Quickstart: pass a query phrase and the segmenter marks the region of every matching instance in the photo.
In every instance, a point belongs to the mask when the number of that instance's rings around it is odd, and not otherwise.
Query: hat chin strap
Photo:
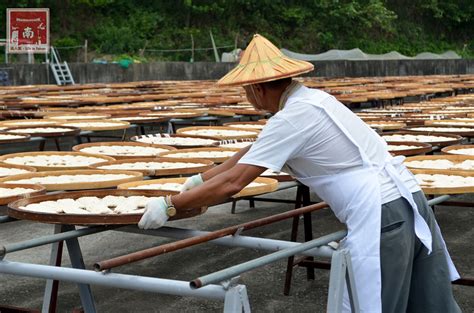
[[[254,86],[253,88],[254,85],[250,84],[252,85],[249,85],[251,90],[252,90],[252,93],[254,97],[254,99],[257,105],[260,105],[258,102],[256,94],[254,90]],[[261,105],[260,108],[262,107]]]

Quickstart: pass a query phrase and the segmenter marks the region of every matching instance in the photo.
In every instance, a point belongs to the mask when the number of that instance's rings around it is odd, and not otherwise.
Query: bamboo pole
[[[326,203],[322,202],[314,205],[308,206],[290,211],[252,221],[238,225],[233,226],[212,232],[199,236],[189,238],[140,251],[99,262],[94,264],[94,268],[99,271],[105,270],[131,263],[177,250],[213,240],[215,239],[234,234],[238,232],[251,229],[269,224],[289,218],[306,213],[307,213],[327,207]]]

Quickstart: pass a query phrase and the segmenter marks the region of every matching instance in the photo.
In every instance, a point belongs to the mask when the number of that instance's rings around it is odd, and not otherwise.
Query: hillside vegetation
[[[440,53],[450,49],[465,57],[474,57],[473,33],[474,29],[474,0],[355,0],[351,1],[325,0],[288,1],[278,0],[138,0],[134,1],[116,0],[38,0],[34,1],[18,0],[14,1],[4,0],[0,4],[3,13],[9,7],[50,7],[52,44],[58,47],[69,47],[82,46],[87,39],[89,61],[93,58],[120,58],[129,57],[143,61],[161,60],[180,61],[214,61],[213,50],[200,50],[212,47],[210,36],[211,31],[220,52],[231,51],[235,46],[243,48],[254,33],[258,32],[266,36],[278,46],[297,52],[315,54],[331,49],[346,49],[359,48],[368,53],[384,53],[394,50],[410,56],[425,51]],[[82,58],[83,48],[60,49],[62,55],[74,61]],[[172,49],[191,49],[194,41],[194,55],[189,51],[160,51]],[[5,14],[0,14],[0,25],[6,25]],[[5,38],[5,29],[1,29],[0,37]]]

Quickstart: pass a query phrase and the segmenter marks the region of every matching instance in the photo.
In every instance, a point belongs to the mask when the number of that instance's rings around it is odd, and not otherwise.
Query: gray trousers
[[[383,313],[399,313],[403,312],[424,313],[442,313],[461,312],[453,296],[448,267],[440,237],[435,230],[435,217],[422,191],[413,194],[420,213],[426,221],[431,231],[433,238],[433,246],[432,253],[428,255],[427,250],[416,236],[414,232],[414,217],[412,208],[404,198],[400,198],[382,205],[380,254],[382,278],[382,307]]]

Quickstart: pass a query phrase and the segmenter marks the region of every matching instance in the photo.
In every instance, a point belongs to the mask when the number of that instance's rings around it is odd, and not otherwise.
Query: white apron
[[[311,103],[326,112],[331,119],[354,145],[358,148],[363,162],[363,167],[358,169],[333,175],[325,175],[310,177],[296,177],[300,181],[306,185],[331,207],[337,218],[348,227],[348,234],[340,243],[341,248],[346,248],[350,251],[361,312],[382,312],[381,297],[380,239],[381,221],[381,193],[378,175],[380,171],[386,171],[396,185],[401,195],[411,204],[414,214],[415,234],[431,253],[432,245],[432,238],[428,225],[419,213],[411,193],[402,180],[395,167],[402,166],[403,158],[393,158],[389,156],[382,168],[377,168],[371,164],[366,154],[345,128],[332,114],[319,104]],[[452,278],[459,277],[445,248]],[[346,291],[344,302],[344,312],[351,312],[350,305]],[[291,102],[295,101],[308,102],[296,97],[291,97]]]

